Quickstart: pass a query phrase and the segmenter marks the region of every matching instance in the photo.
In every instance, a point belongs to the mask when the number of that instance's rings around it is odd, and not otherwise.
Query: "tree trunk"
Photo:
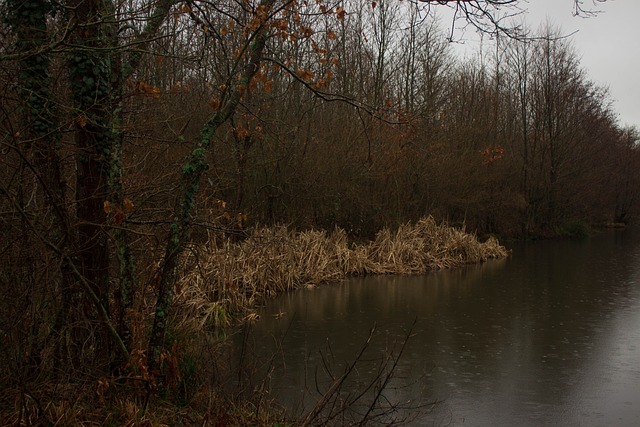
[[[246,63],[238,80],[237,84],[231,86],[224,101],[214,115],[206,122],[201,131],[197,143],[188,160],[182,169],[182,182],[180,195],[175,208],[174,221],[171,226],[170,236],[166,247],[164,261],[158,286],[158,299],[156,305],[154,321],[148,348],[148,355],[149,371],[157,374],[160,367],[160,357],[168,324],[167,323],[173,300],[173,292],[178,277],[179,261],[188,237],[191,214],[196,202],[202,176],[208,166],[205,157],[209,151],[211,142],[219,127],[223,124],[234,114],[244,94],[249,88],[249,84],[260,67],[267,38],[266,22],[262,22],[260,26],[246,41]],[[260,5],[268,11],[273,7],[275,0],[262,0]],[[263,14],[267,17],[268,13]]]
[[[90,0],[80,0],[74,3],[74,19],[80,28],[75,34],[74,42],[79,47],[71,51],[68,60],[69,78],[76,115],[74,119],[76,151],[76,199],[78,227],[77,257],[79,261],[80,271],[102,307],[95,307],[96,311],[90,317],[97,317],[103,308],[109,315],[109,266],[110,261],[106,229],[107,218],[104,206],[109,196],[108,178],[109,161],[113,148],[113,136],[111,132],[110,102],[109,98],[111,77],[111,70],[108,50],[108,36],[105,21],[114,17],[105,16],[105,11],[100,1]],[[101,363],[110,363],[110,340],[102,327],[97,336],[97,345],[96,356],[101,358]]]

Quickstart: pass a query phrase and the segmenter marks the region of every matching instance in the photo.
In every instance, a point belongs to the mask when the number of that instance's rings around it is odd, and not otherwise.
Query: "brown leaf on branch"
[[[307,38],[312,36],[314,34],[314,30],[311,27],[303,25],[299,27],[301,28],[300,29],[299,32],[303,38]]]
[[[126,196],[123,200],[123,204],[124,210],[126,213],[130,213],[133,211],[134,207],[134,203],[127,197]]]
[[[84,114],[80,114],[76,119],[76,120],[78,124],[81,128],[85,128],[89,120],[87,116]]]
[[[121,225],[125,218],[125,214],[122,209],[118,207],[113,213],[112,216],[113,220],[116,225]]]
[[[251,132],[247,129],[240,126],[236,126],[233,130],[235,137],[239,140],[244,140],[244,139],[249,137]]]
[[[299,78],[305,81],[309,81],[315,77],[315,74],[305,69],[299,68],[296,72]]]

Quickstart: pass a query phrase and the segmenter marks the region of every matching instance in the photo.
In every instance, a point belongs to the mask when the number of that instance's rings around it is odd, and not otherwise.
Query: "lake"
[[[249,333],[252,353],[258,360],[269,361],[272,396],[293,414],[308,411],[355,360],[359,360],[337,392],[332,412],[327,406],[322,414],[329,424],[340,425],[366,414],[369,403],[378,395],[379,411],[396,407],[395,417],[408,417],[409,425],[512,426],[640,426],[640,231],[612,230],[582,241],[548,241],[513,244],[510,258],[456,270],[435,272],[419,277],[389,276],[364,277],[279,296],[260,311],[260,317]],[[362,397],[349,405],[350,411],[327,420],[346,402],[351,402],[361,393]],[[394,418],[374,410],[383,425]],[[388,372],[393,371],[383,392],[377,392]],[[357,359],[373,327],[370,343]]]

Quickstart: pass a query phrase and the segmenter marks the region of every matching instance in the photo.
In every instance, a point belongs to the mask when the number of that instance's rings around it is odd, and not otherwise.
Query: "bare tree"
[[[79,361],[89,352],[104,367],[130,361],[133,350],[145,353],[152,371],[160,366],[182,259],[202,194],[201,187],[211,163],[216,161],[215,143],[225,131],[234,141],[238,205],[242,202],[247,155],[262,133],[282,134],[306,124],[304,142],[273,161],[276,169],[284,158],[289,166],[307,155],[314,123],[310,118],[315,109],[298,107],[339,100],[350,108],[344,132],[367,142],[367,182],[394,189],[395,199],[382,190],[370,204],[402,211],[402,183],[394,174],[410,164],[409,135],[396,110],[402,97],[408,109],[421,109],[433,129],[445,107],[438,86],[444,71],[444,44],[432,44],[417,14],[427,17],[430,7],[452,7],[455,17],[482,31],[520,37],[519,27],[510,25],[510,17],[525,10],[521,0],[452,1],[416,0],[410,4],[408,53],[393,52],[398,48],[402,6],[388,2],[297,2],[290,0],[233,1],[225,2],[163,0],[118,2],[107,0],[9,0],[1,5],[4,21],[1,62],[7,83],[15,77],[18,85],[7,84],[2,124],[3,179],[0,188],[3,204],[17,230],[1,253],[26,252],[37,242],[41,277],[27,279],[28,267],[13,271],[32,290],[43,276],[54,285],[42,292],[42,307],[52,307],[38,319],[51,326],[35,353],[46,355],[52,341],[73,343]],[[170,132],[161,135],[167,156],[187,158],[164,178],[172,185],[158,190],[170,213],[161,219],[132,221],[136,213],[128,184],[139,170],[125,162],[132,151],[147,156],[135,143],[149,135],[158,136],[148,118],[135,109],[137,99],[154,100],[194,83],[198,101],[206,100],[196,124],[174,110],[163,116],[158,105],[150,109]],[[548,119],[543,128],[548,139],[549,181],[555,184],[560,163],[561,94],[551,85],[563,64],[549,62],[541,81],[548,82],[538,113]],[[479,97],[489,94],[483,69],[458,74],[459,82],[470,90],[456,92],[460,115],[450,115],[450,130],[459,123],[472,133],[477,120],[486,120]],[[145,343],[135,342],[131,314],[142,287],[143,270],[155,299],[152,324]],[[139,236],[148,234],[164,243],[161,257],[147,254]],[[284,99],[289,103],[270,118],[282,129],[264,131],[268,106]],[[78,336],[63,332],[64,325],[77,325],[84,315],[88,325],[100,324],[97,334],[90,327]],[[273,189],[268,202],[285,194],[284,185],[273,186],[267,179],[256,193]],[[471,154],[479,140],[456,139]],[[306,170],[300,168],[286,176],[289,183],[299,180]],[[365,169],[343,166],[345,176],[355,176]],[[574,0],[576,14],[590,12],[582,1]],[[295,125],[285,124],[284,116],[295,110]],[[134,248],[147,259],[136,266]],[[278,98],[265,95],[280,83]],[[390,77],[404,68],[402,83]],[[157,226],[151,232],[138,226],[152,223]],[[346,108],[326,114],[339,118]],[[2,281],[7,293],[12,293],[8,279]],[[176,165],[153,165],[163,171]],[[365,123],[357,129],[347,121]],[[143,269],[156,265],[153,274]]]

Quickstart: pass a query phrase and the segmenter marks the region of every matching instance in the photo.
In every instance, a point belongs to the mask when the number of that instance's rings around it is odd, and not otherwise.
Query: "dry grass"
[[[211,391],[203,391],[193,398],[188,406],[178,406],[167,400],[155,398],[148,405],[124,392],[118,395],[101,398],[96,392],[96,387],[73,384],[66,390],[57,390],[56,394],[42,390],[38,395],[21,393],[16,390],[5,390],[4,394],[10,394],[13,398],[0,412],[0,426],[65,426],[72,427],[105,426],[143,427],[192,426],[275,426],[281,415],[275,410],[271,413],[266,413],[267,406],[258,411],[255,406],[249,402],[238,403],[230,401]]]
[[[257,302],[286,291],[341,280],[349,276],[367,274],[422,274],[432,270],[458,267],[507,256],[507,252],[493,237],[483,244],[472,235],[451,227],[437,224],[431,216],[414,223],[403,224],[395,231],[385,228],[378,233],[373,241],[350,247],[345,231],[337,228],[331,232],[313,230],[295,233],[285,227],[259,228],[249,238],[239,243],[212,241],[208,244],[193,248],[184,264],[190,266],[181,281],[177,298],[181,323],[186,322],[198,328],[229,325],[232,319],[247,313]]]
[[[208,390],[216,390],[219,386],[201,378],[215,378],[222,383],[229,368],[221,365],[223,351],[204,338],[218,339],[208,331],[220,331],[238,319],[250,320],[255,316],[251,310],[257,303],[282,292],[344,279],[349,276],[367,274],[421,274],[435,269],[450,268],[506,256],[506,250],[493,238],[482,244],[474,236],[444,225],[438,225],[430,216],[412,224],[404,224],[396,230],[382,229],[372,241],[357,245],[350,244],[344,230],[295,232],[283,227],[260,228],[242,242],[210,240],[207,244],[191,247],[183,265],[185,271],[176,292],[173,330],[185,335],[167,350],[165,362],[168,366],[167,382],[173,385],[174,400],[184,400],[187,406],[175,405],[172,400],[158,399],[141,380],[105,378],[78,384],[38,386],[29,387],[22,390],[5,388],[0,394],[0,425],[62,425],[77,426],[100,425],[151,426],[174,425],[179,419],[182,425],[274,425],[279,415],[260,395],[258,401],[227,398]],[[183,387],[188,387],[182,398],[176,397]]]
[[[366,246],[366,256],[369,263],[365,272],[377,274],[422,274],[428,271],[446,268],[454,268],[469,264],[480,263],[492,258],[501,258],[507,255],[506,251],[493,237],[484,243],[479,242],[476,237],[461,230],[443,225],[438,225],[432,217],[426,217],[414,224],[407,223],[400,226],[397,231],[393,232],[385,228],[377,234],[375,240]]]

